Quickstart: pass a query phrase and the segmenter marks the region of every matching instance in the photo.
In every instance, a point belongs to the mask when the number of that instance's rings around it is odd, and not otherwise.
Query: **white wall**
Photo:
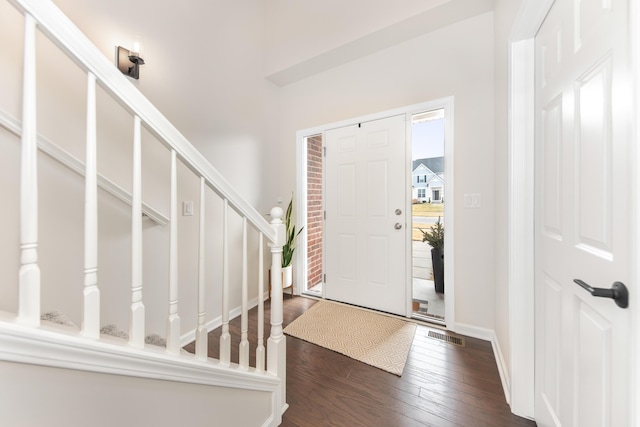
[[[291,190],[289,184],[295,180],[296,131],[338,121],[449,96],[455,96],[455,213],[455,234],[456,322],[482,328],[493,329],[494,313],[494,271],[493,248],[494,213],[493,70],[493,16],[489,13],[444,28],[289,85],[282,88],[279,154],[284,161],[279,180],[282,194]],[[483,206],[479,209],[463,209],[463,193],[481,193]]]
[[[264,78],[267,74],[296,64],[446,2],[403,0],[402,6],[372,5],[359,0],[346,9],[337,1],[304,7],[294,0],[229,2],[222,0],[198,2],[196,14],[193,8],[152,1],[55,1],[109,59],[117,43],[129,48],[135,39],[143,43],[141,80],[133,83],[187,136],[240,192],[263,213],[267,213],[278,195],[286,198],[295,188],[295,131],[448,96],[455,97],[455,233],[456,323],[495,331],[508,366],[509,349],[506,219],[506,121],[506,37],[520,2],[498,0],[495,14],[486,13],[387,48],[278,89]],[[44,173],[41,177],[41,209],[48,214],[41,222],[43,281],[54,275],[63,279],[74,296],[69,299],[45,287],[43,308],[65,310],[78,324],[81,283],[81,233],[70,229],[82,221],[82,180],[40,155]],[[42,134],[83,158],[85,76],[39,36],[38,53],[39,127]],[[129,296],[129,209],[102,192],[100,196],[101,245],[100,274],[104,320],[125,328]],[[0,196],[4,202],[0,214],[0,310],[14,311],[17,305],[18,228],[18,196],[16,187],[19,141],[0,128],[1,172]],[[130,188],[130,150],[131,119],[99,90],[99,169],[125,188]],[[145,291],[148,331],[162,333],[166,316],[168,227],[153,226],[145,219]],[[193,329],[197,270],[197,179],[180,166],[180,200],[195,200],[196,216],[179,218],[181,270],[180,310],[184,332]],[[22,17],[5,1],[0,4],[0,110],[20,117]],[[144,199],[163,213],[168,214],[168,153],[145,132]],[[210,320],[219,314],[220,248],[216,238],[221,232],[214,220],[220,217],[221,203],[210,193],[206,199],[210,225],[207,279],[212,289],[207,302]],[[464,209],[462,203],[464,193],[481,193],[481,209]],[[238,219],[233,217],[232,247],[239,246]],[[232,283],[239,280],[238,257],[232,256]],[[250,271],[255,276],[255,248],[251,251]],[[240,301],[237,292],[231,306]],[[292,19],[297,11],[302,19]]]
[[[133,82],[187,138],[198,147],[219,171],[244,194],[252,204],[268,210],[274,202],[255,182],[272,185],[266,166],[269,155],[268,148],[276,136],[273,124],[278,114],[277,93],[273,85],[264,79],[265,46],[264,33],[265,3],[260,0],[230,2],[221,0],[192,2],[184,5],[168,2],[161,3],[151,0],[131,2],[117,0],[107,3],[97,0],[79,2],[71,0],[54,1],[109,59],[113,58],[115,45],[130,47],[139,39],[146,64],[141,69],[141,79]]]
[[[0,399],[2,410],[0,414],[0,426],[35,427],[50,425],[109,427],[114,426],[150,426],[167,427],[183,425],[195,426],[236,426],[240,427],[264,425],[271,412],[271,394],[267,392],[251,391],[131,377],[95,373],[4,362],[0,362]]]
[[[134,82],[262,213],[268,212],[276,197],[289,195],[295,186],[295,134],[297,130],[453,95],[455,100],[456,233],[455,268],[458,323],[491,329],[495,326],[500,341],[507,339],[506,274],[498,259],[505,255],[506,237],[502,219],[506,213],[505,183],[504,68],[493,61],[494,49],[500,48],[510,17],[498,25],[494,44],[493,13],[484,14],[413,39],[278,89],[264,79],[270,67],[277,70],[329,49],[443,3],[438,0],[427,3],[407,1],[392,11],[385,7],[371,7],[365,19],[357,19],[356,8],[343,10],[346,21],[334,21],[342,9],[328,3],[300,11],[309,19],[292,20],[291,1],[206,2],[198,4],[198,14],[191,9],[146,0],[131,4],[122,0],[114,2],[59,0],[55,1],[110,59],[117,43],[130,47],[135,39],[141,41],[146,65],[142,67],[140,81]],[[66,71],[68,62],[40,41],[39,58],[44,65],[39,70],[39,121],[43,133],[82,159],[84,77],[79,70]],[[100,108],[108,113],[99,121],[101,169],[126,188],[130,187],[130,123],[126,113],[117,113],[111,102],[101,95]],[[21,18],[6,2],[1,3],[0,39],[5,47],[0,54],[0,108],[19,116],[19,99]],[[156,260],[144,273],[157,292],[145,291],[145,298],[166,299],[167,229],[150,226],[145,228],[145,254]],[[184,310],[195,305],[195,265],[197,216],[180,218],[181,280],[188,287],[180,296]],[[168,209],[166,151],[145,142],[146,155],[157,160],[145,162],[144,195],[166,213]],[[15,280],[17,230],[13,227],[1,230],[13,240],[0,247],[8,262],[0,270],[3,279]],[[112,280],[125,290],[104,289],[104,302],[127,300],[128,271],[124,267]],[[197,200],[197,181],[181,168],[180,200]],[[128,252],[128,242],[121,240],[101,252],[107,264]],[[112,205],[108,209],[123,210],[123,218],[100,226],[113,237],[116,229],[126,231],[126,209]],[[481,193],[481,209],[463,209],[462,194]],[[213,284],[219,272],[219,248],[212,247],[209,278]],[[162,327],[165,314],[161,308],[148,313],[154,331]],[[15,224],[16,210],[6,209],[0,212],[2,224]],[[209,211],[220,215],[220,202],[208,195]],[[331,14],[322,26],[322,19],[313,20],[315,10]],[[183,317],[183,331],[192,328],[196,319]],[[3,196],[15,201],[17,196],[3,184]],[[69,126],[66,118],[80,116],[77,126]],[[52,199],[67,207],[66,200],[54,192]],[[15,290],[3,291],[10,301],[16,301]],[[12,137],[4,135],[2,144],[18,144]],[[67,172],[55,171],[51,177],[63,179]],[[502,99],[493,114],[494,95]],[[70,102],[60,106],[56,93]],[[279,164],[274,173],[266,169],[269,164]],[[499,131],[495,136],[498,145],[494,151],[494,125]],[[215,290],[209,303],[216,309]],[[501,8],[517,9],[500,1]],[[315,44],[297,42],[314,39]],[[494,93],[494,79],[499,82]]]
[[[263,2],[259,0],[239,2],[216,1],[199,3],[197,11],[183,5],[150,1],[116,2],[59,0],[54,2],[78,25],[106,57],[113,58],[116,44],[131,47],[135,39],[141,41],[146,62],[135,84],[259,211],[266,214],[275,202],[274,179],[267,168],[274,157],[268,148],[275,140],[279,101],[274,86],[264,79]],[[43,311],[58,310],[66,313],[77,325],[81,323],[83,180],[40,154],[40,260],[43,276]],[[37,41],[38,132],[80,159],[84,159],[86,77],[80,69],[39,34]],[[130,298],[130,208],[107,194],[100,191],[100,214],[99,283],[104,324],[114,323],[127,330]],[[0,196],[5,202],[0,212],[0,257],[0,310],[15,311],[17,306],[18,226],[19,139],[0,128],[0,147],[3,151]],[[98,171],[127,190],[131,189],[132,116],[98,89]],[[194,200],[196,214],[191,217],[179,217],[180,307],[183,334],[196,326],[198,181],[185,167],[179,166],[179,201]],[[158,226],[144,219],[144,295],[148,330],[163,335],[168,309],[168,226]],[[0,4],[0,96],[0,109],[19,119],[21,106],[22,16],[3,0]],[[146,130],[143,134],[143,201],[169,216],[169,153]],[[218,317],[221,311],[220,225],[215,221],[221,217],[221,202],[211,193],[207,195],[208,238],[207,279],[209,290],[207,301],[208,320]],[[231,252],[231,284],[240,283],[240,253]],[[240,220],[232,215],[230,241],[232,248],[240,248]],[[256,246],[250,249],[250,280],[257,278]],[[240,303],[239,288],[230,299],[232,308]],[[257,242],[256,233],[250,232],[249,244]]]

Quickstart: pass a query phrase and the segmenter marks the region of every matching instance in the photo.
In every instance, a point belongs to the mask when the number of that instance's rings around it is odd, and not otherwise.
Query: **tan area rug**
[[[293,322],[286,327],[284,332],[289,335],[332,350],[396,375],[401,376],[415,333],[416,325],[400,319],[379,314],[342,304],[325,301],[319,301]]]

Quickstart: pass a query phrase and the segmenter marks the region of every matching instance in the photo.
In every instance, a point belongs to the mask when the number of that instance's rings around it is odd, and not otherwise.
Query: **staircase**
[[[24,35],[22,81],[22,107],[21,120],[0,109],[0,141],[8,169],[15,168],[17,177],[2,178],[2,197],[10,202],[15,192],[16,214],[6,213],[2,229],[8,243],[17,229],[16,242],[0,272],[12,270],[0,284],[0,384],[0,425],[175,425],[186,421],[191,425],[278,426],[286,409],[286,341],[282,331],[282,293],[281,256],[284,234],[281,208],[272,208],[269,222],[248,203],[185,138],[50,0],[8,0],[24,17]],[[38,103],[36,49],[44,39],[70,59],[86,82],[84,113],[70,124],[86,130],[80,149],[65,141],[59,142],[40,132],[36,118]],[[265,347],[264,314],[265,276],[270,269],[272,289],[270,331]],[[222,331],[218,358],[208,357],[208,331],[221,325]],[[192,220],[183,219],[178,205],[186,193],[196,195]],[[74,323],[63,324],[42,320],[42,315],[51,311],[66,313]],[[128,153],[109,152],[107,161],[100,158],[103,141],[115,141],[114,147],[129,147]],[[55,199],[58,194],[77,201],[78,219]],[[127,331],[121,338],[101,333],[101,327],[112,324]],[[241,335],[230,336],[229,320],[241,316]],[[151,333],[166,338],[166,347],[144,343]],[[248,325],[248,311],[257,306],[258,324]],[[130,128],[126,141],[109,133]],[[248,342],[249,327],[257,329],[257,343]],[[195,355],[180,350],[195,339]],[[232,361],[232,345],[237,345],[239,357]],[[250,353],[255,351],[255,367],[249,364]],[[99,123],[117,123],[108,130]],[[15,165],[10,165],[14,150]]]

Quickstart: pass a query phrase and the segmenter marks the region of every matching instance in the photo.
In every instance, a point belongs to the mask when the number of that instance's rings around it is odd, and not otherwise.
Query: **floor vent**
[[[427,336],[431,338],[441,340],[446,342],[452,344],[464,347],[465,343],[464,338],[461,337],[442,334],[434,331],[429,331]]]

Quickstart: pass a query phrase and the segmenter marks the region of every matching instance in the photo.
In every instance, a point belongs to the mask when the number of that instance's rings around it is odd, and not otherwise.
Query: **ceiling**
[[[411,39],[474,16],[493,10],[494,0],[397,0],[393,2],[371,2],[367,0],[325,0],[321,2],[293,0],[270,0],[266,12],[266,77],[280,87]]]
[[[395,0],[391,2],[372,2],[368,0],[185,0],[178,3],[170,0],[112,0],[108,2],[101,0],[53,0],[107,57],[113,58],[115,45],[131,47],[135,41],[141,44],[141,55],[145,60],[140,80],[132,82],[192,141],[204,140],[242,133],[260,135],[277,114],[277,88],[282,87],[453,23],[492,10],[494,0]]]

